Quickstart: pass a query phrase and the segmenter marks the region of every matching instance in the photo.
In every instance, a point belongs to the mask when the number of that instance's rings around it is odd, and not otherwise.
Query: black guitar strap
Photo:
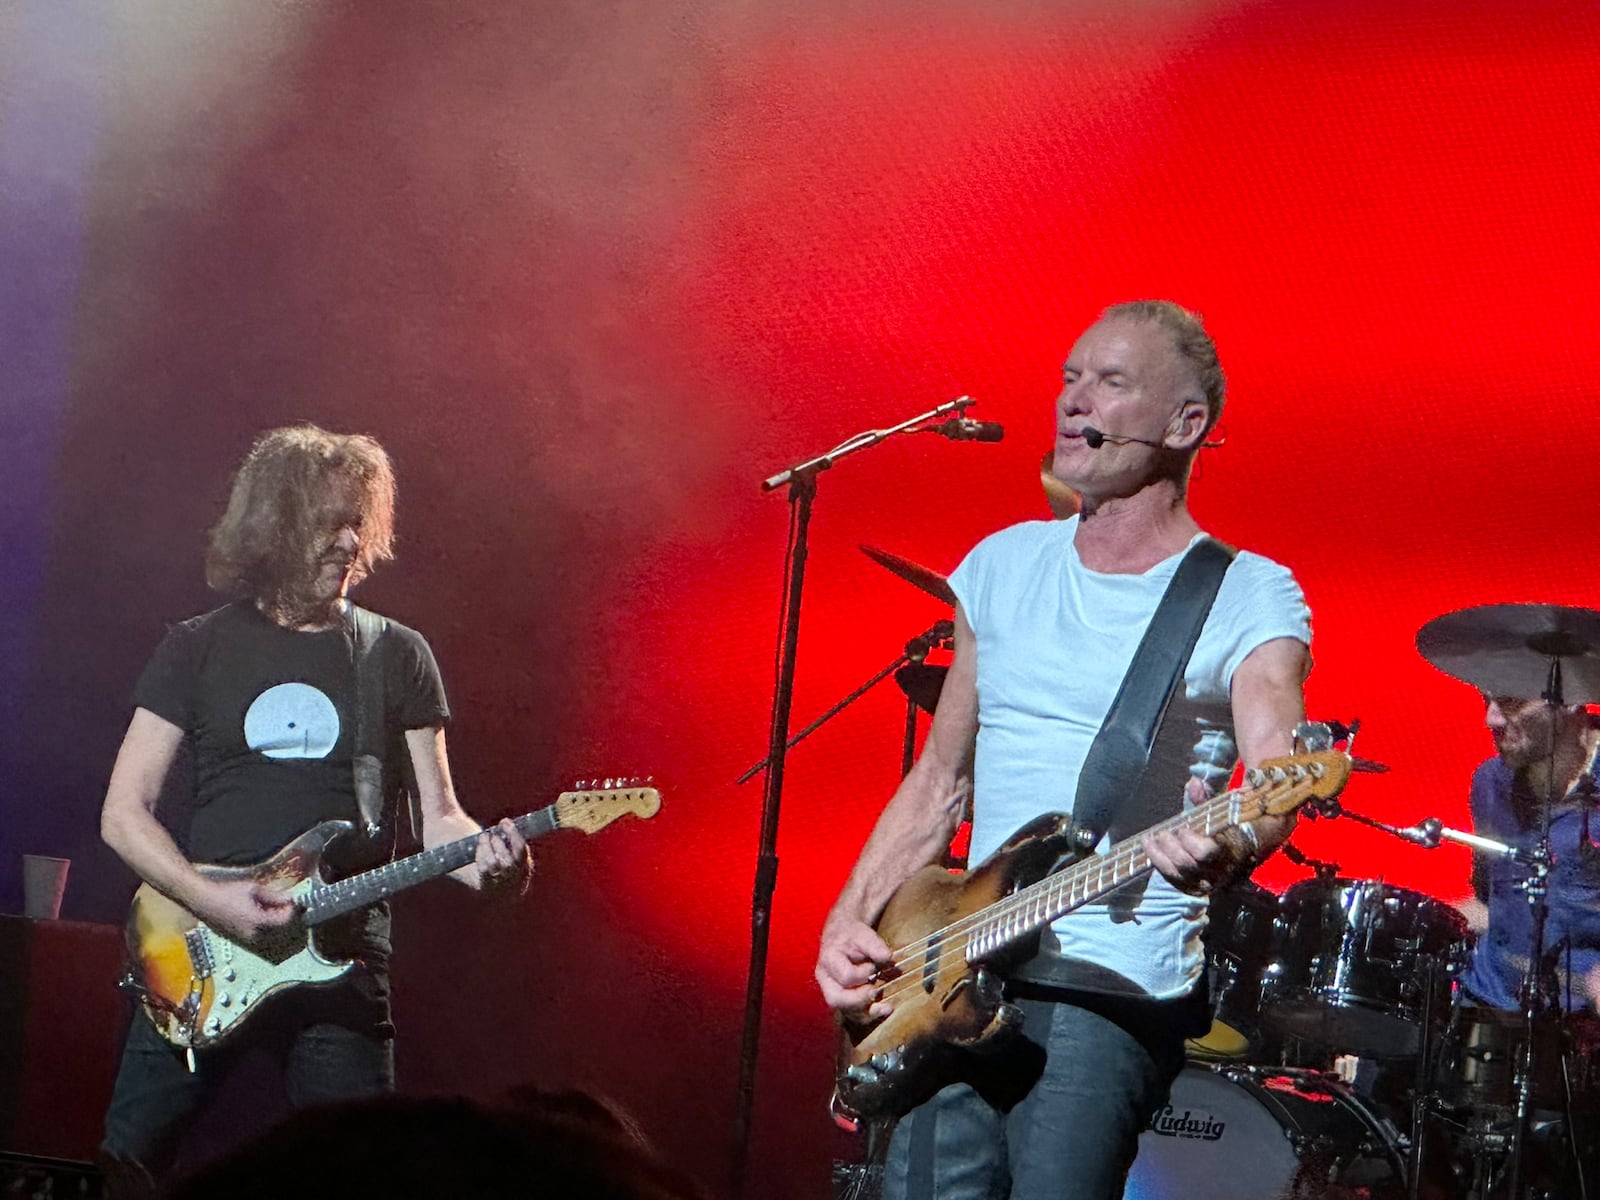
[[[1189,548],[1167,588],[1136,651],[1105,720],[1086,757],[1080,775],[1073,810],[1074,826],[1091,832],[1095,845],[1106,831],[1115,827],[1121,801],[1138,793],[1161,727],[1236,550],[1207,536]],[[1117,838],[1138,831],[1134,829],[1115,828]]]
[[[397,848],[397,797],[404,777],[403,764],[399,777],[389,766],[391,759],[386,714],[385,676],[380,643],[389,623],[386,618],[352,604],[349,608],[356,684],[356,729],[352,758],[355,795],[365,838],[389,855]],[[419,827],[416,813],[408,806],[413,839]]]
[[[1083,845],[1096,845],[1109,828],[1117,839],[1144,827],[1141,823],[1123,831],[1129,815],[1126,799],[1138,794],[1162,725],[1235,550],[1207,536],[1189,549],[1157,606],[1080,773],[1073,814],[1075,828],[1084,832]],[[1014,978],[1049,988],[1070,986],[1060,953],[1045,949],[1013,972]]]

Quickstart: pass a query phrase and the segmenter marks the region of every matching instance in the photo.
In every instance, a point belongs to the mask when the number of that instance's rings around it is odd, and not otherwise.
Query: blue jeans
[[[885,1170],[885,1200],[1119,1200],[1143,1130],[1162,1103],[1183,1063],[1183,1039],[1193,1028],[1194,998],[1162,1003],[1032,990],[1017,996],[1025,1012],[1024,1032],[991,1059],[974,1063],[969,1082],[952,1083],[900,1121],[891,1138]]]
[[[245,1055],[265,1052],[280,1065],[289,1101],[295,1108],[392,1092],[395,1086],[393,1027],[390,1023],[387,980],[357,968],[350,977],[325,987],[306,986],[266,1001],[261,1011],[220,1046],[196,1051],[196,1071],[189,1071],[184,1052],[165,1041],[141,1012],[134,1014],[106,1118],[101,1154],[138,1163],[158,1179],[171,1170],[188,1125]]]

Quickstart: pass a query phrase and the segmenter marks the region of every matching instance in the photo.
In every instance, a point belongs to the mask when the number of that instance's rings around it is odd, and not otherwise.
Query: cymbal
[[[1053,451],[1046,453],[1041,464],[1041,483],[1046,497],[1047,503],[1056,519],[1063,520],[1075,515],[1081,510],[1081,497],[1075,490],[1055,477],[1052,470],[1054,455]]]
[[[1417,650],[1434,666],[1492,696],[1534,699],[1542,697],[1548,685],[1552,660],[1560,661],[1563,702],[1570,704],[1600,703],[1600,612],[1580,608],[1535,604],[1498,604],[1459,610],[1432,619],[1416,634]]]
[[[948,670],[946,666],[923,663],[909,663],[895,670],[896,683],[907,697],[920,708],[931,714],[936,708]]]
[[[949,584],[946,576],[912,561],[877,548],[862,544],[858,547],[869,557],[896,575],[930,595],[952,606],[956,605],[956,596]]]

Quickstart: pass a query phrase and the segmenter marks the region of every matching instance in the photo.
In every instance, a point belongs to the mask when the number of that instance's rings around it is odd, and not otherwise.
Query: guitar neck
[[[386,899],[410,887],[455,870],[473,861],[479,834],[472,834],[336,882],[314,886],[302,901],[303,919],[307,925],[315,925]],[[557,804],[514,818],[514,825],[529,841],[558,829]]]
[[[1206,836],[1255,819],[1266,812],[1265,806],[1246,789],[1238,789],[1195,806],[1136,835],[1115,843],[1105,855],[1093,854],[1082,861],[1051,874],[974,914],[976,919],[965,946],[968,962],[979,962],[1007,946],[1038,933],[1059,918],[1118,889],[1153,870],[1141,843],[1145,835],[1186,827]]]

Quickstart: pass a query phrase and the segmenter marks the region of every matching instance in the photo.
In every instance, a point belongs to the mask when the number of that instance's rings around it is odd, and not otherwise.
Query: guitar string
[[[475,834],[392,861],[369,871],[334,882],[315,886],[307,896],[303,909],[308,915],[317,914],[317,910],[349,903],[353,892],[360,894],[370,887],[383,888],[391,882],[397,882],[396,891],[408,885],[406,874],[421,868],[435,873],[452,852],[457,852],[488,830]],[[653,788],[626,788],[564,793],[551,805],[514,819],[520,830],[522,821],[530,821],[529,828],[521,831],[527,836],[540,836],[562,826],[559,807],[589,797],[609,797],[617,801],[644,800],[657,790]],[[549,813],[550,829],[533,831],[538,822],[532,819]],[[370,899],[362,895],[354,907],[360,907],[383,897]],[[360,888],[349,887],[357,881],[361,882]],[[469,858],[459,864],[464,866],[473,859]]]
[[[1140,865],[1142,833],[1117,844],[1107,853],[1046,876],[994,905],[992,910],[971,914],[899,948],[891,964],[900,973],[885,986],[878,999],[886,1000],[923,985],[927,965],[911,972],[903,968],[926,958],[931,944],[940,942],[935,973],[943,972],[946,955],[958,947],[964,960],[971,939],[961,937],[980,927],[992,926],[998,935],[1005,920],[1040,900],[1059,901],[1061,893],[1076,894],[1078,882],[1088,886],[1083,897],[1068,907],[1078,907],[1150,870],[1149,862]],[[1320,780],[1310,775],[1297,779],[1269,780],[1255,787],[1236,789],[1151,827],[1146,833],[1162,832],[1186,825],[1210,834],[1212,817],[1227,815],[1219,829],[1239,824],[1246,803],[1257,809],[1250,820],[1267,814],[1275,794],[1285,790],[1292,794],[1313,789]],[[1015,932],[1001,937],[995,948],[1015,939]],[[1110,868],[1114,883],[1105,883],[1106,868]],[[959,947],[946,944],[960,937]],[[1116,878],[1121,871],[1128,871],[1126,878]],[[1089,876],[1099,877],[1090,885]]]
[[[1099,855],[1051,874],[1023,888],[981,912],[969,915],[899,948],[891,965],[900,973],[884,987],[879,999],[887,1001],[902,993],[922,987],[927,974],[926,959],[932,943],[940,942],[935,973],[942,973],[947,955],[958,951],[965,961],[971,938],[965,936],[984,926],[994,926],[997,933],[1016,912],[1041,900],[1058,901],[1062,892],[1076,897],[1080,884],[1086,885],[1084,896],[1069,907],[1077,907],[1126,883],[1151,868],[1147,861],[1140,866],[1142,834],[1115,844],[1106,855]],[[1235,791],[1159,823],[1145,832],[1157,833],[1187,825],[1191,827],[1204,826],[1204,832],[1211,833],[1210,819],[1225,809],[1231,809],[1244,793]],[[902,969],[920,961],[923,965],[914,970]],[[1114,883],[1104,882],[1108,867]],[[1003,937],[1001,945],[1013,938]]]
[[[1040,901],[1048,901],[1041,908],[1051,908],[1064,894],[1075,897],[1083,884],[1083,899],[1074,899],[1069,907],[1078,907],[1150,870],[1140,844],[1143,834],[1116,844],[1108,853],[1048,875],[1005,898],[988,911],[969,915],[900,948],[892,965],[901,973],[884,988],[879,999],[888,1000],[907,991],[922,987],[928,967],[908,971],[901,968],[927,958],[929,948],[936,940],[940,942],[935,973],[943,972],[947,954],[958,951],[965,962],[972,939],[969,935],[981,927],[991,926],[998,935],[1009,918]],[[1212,818],[1239,805],[1246,793],[1237,790],[1153,826],[1147,833],[1158,833],[1183,826],[1200,827],[1209,835]],[[1000,937],[995,949],[1016,937],[1012,934]],[[1267,811],[1257,798],[1258,817]],[[1282,785],[1275,782],[1267,791],[1277,791]],[[1108,868],[1113,882],[1106,883]]]
[[[397,859],[347,878],[314,886],[307,897],[303,909],[308,915],[329,907],[350,903],[353,894],[361,899],[357,907],[386,897],[367,899],[364,894],[370,888],[381,890],[392,882],[403,888],[408,882],[406,874],[424,870],[430,879],[453,854],[459,853],[490,829],[485,830]],[[558,827],[559,817],[552,812],[560,800],[545,809],[539,809],[514,819],[520,830],[522,821],[530,821],[530,828],[522,831],[525,836],[535,836],[532,819],[551,811],[552,830]],[[462,867],[472,861],[470,857],[461,862]]]

